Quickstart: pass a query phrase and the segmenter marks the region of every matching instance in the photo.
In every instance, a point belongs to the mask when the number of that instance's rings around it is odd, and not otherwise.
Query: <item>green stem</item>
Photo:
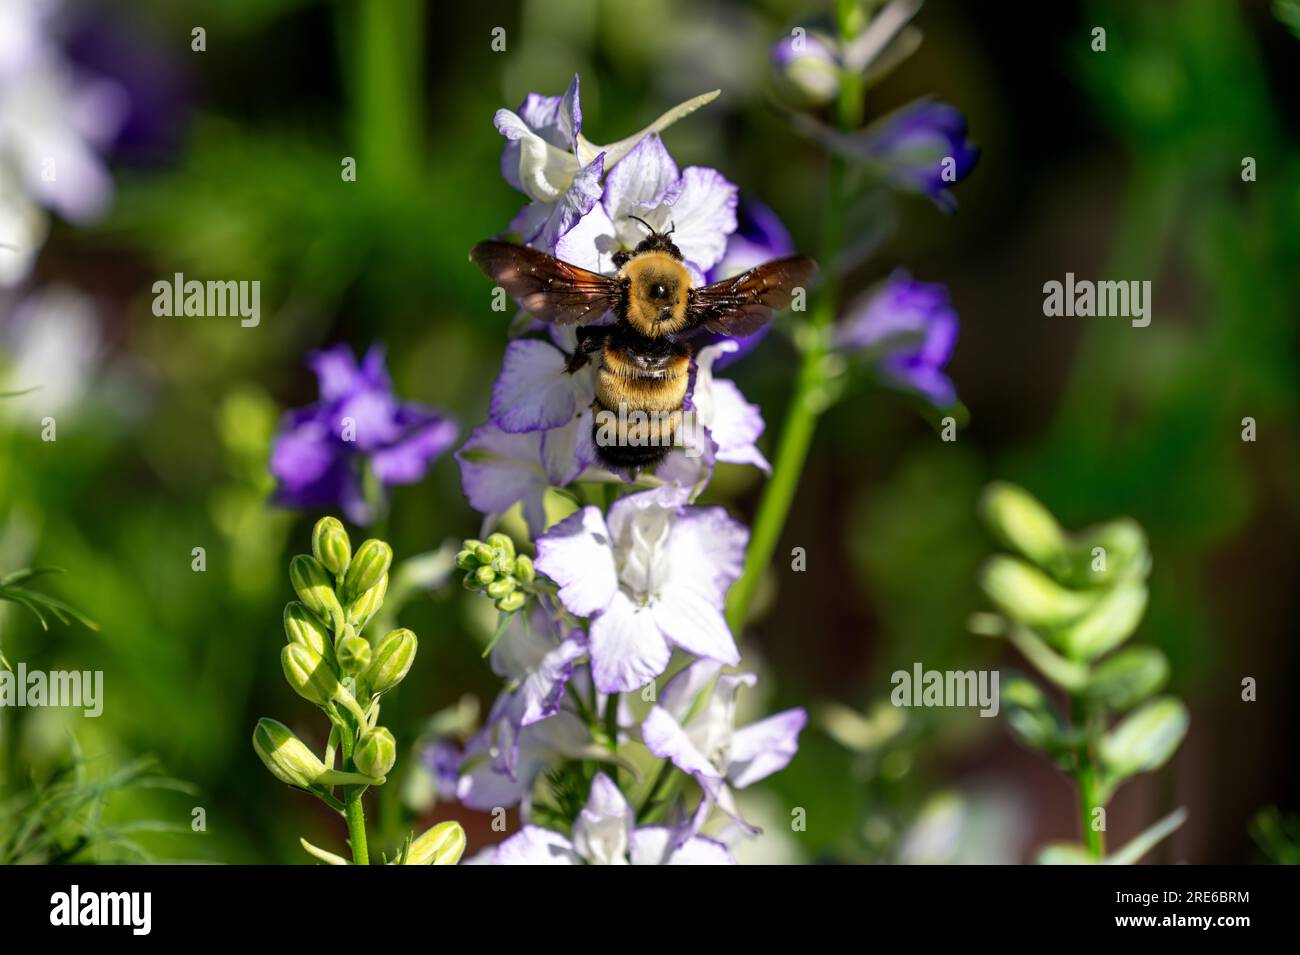
[[[423,7],[420,0],[357,0],[337,5],[339,33],[359,158],[358,181],[372,174],[376,180],[387,183],[415,180],[420,156],[423,49]]]
[[[1104,832],[1094,827],[1094,811],[1101,806],[1098,766],[1093,754],[1094,746],[1092,723],[1081,701],[1075,699],[1072,703],[1072,717],[1076,725],[1083,730],[1083,739],[1077,752],[1076,780],[1078,788],[1082,830],[1087,852],[1098,861],[1104,858]]]
[[[366,787],[357,785],[346,787],[345,800],[345,816],[348,828],[350,844],[354,863],[358,865],[369,865],[366,827],[362,797]],[[348,729],[344,729],[342,733],[343,764],[347,771],[356,771],[351,758],[355,742],[354,734]]]
[[[803,333],[795,338],[802,344],[802,357],[793,394],[776,451],[772,475],[760,500],[741,576],[728,594],[727,621],[733,633],[740,634],[764,571],[772,558],[789,513],[820,414],[825,410],[824,367],[829,351],[829,333],[836,314],[838,292],[834,264],[843,239],[847,170],[843,158],[832,155],[821,249],[821,264],[827,272]],[[843,129],[855,129],[861,120],[863,90],[859,77],[844,77],[837,106],[837,119]]]

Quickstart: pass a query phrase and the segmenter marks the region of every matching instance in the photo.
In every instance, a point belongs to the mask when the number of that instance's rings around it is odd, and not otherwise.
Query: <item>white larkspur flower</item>
[[[686,507],[689,491],[673,484],[619,498],[610,508],[607,519],[597,508],[588,506],[555,525],[538,540],[537,569],[558,583],[560,600],[573,615],[590,618],[589,656],[596,689],[606,694],[638,689],[665,671],[673,644],[694,655],[734,664],[740,656],[722,613],[726,591],[739,575],[748,536],[747,528],[730,518],[721,507]]]
[[[716,170],[692,166],[681,172],[655,132],[641,140],[618,167],[607,175],[603,197],[557,242],[555,254],[564,261],[607,275],[614,271],[613,253],[635,247],[645,236],[645,227],[634,216],[660,232],[672,231],[672,241],[679,249],[697,285],[703,284],[703,274],[720,261],[726,250],[728,237],[736,228],[737,188]]]
[[[40,208],[51,209],[69,221],[80,223],[94,220],[104,212],[112,193],[112,182],[100,153],[120,128],[127,111],[126,95],[116,83],[79,76],[64,57],[51,33],[51,5],[28,0],[0,0],[0,247],[0,284],[12,285],[24,278],[47,230]]]
[[[39,289],[12,308],[11,314],[0,317],[0,343],[8,354],[7,368],[0,376],[0,391],[34,389],[31,393],[11,398],[0,411],[17,416],[34,414],[56,415],[74,408],[82,399],[91,385],[102,344],[93,299],[63,285]]]
[[[573,822],[573,838],[530,824],[497,847],[491,861],[498,865],[728,865],[735,863],[724,845],[709,838],[686,834],[681,835],[663,826],[635,827],[635,813],[615,783],[605,773],[597,773],[592,782],[587,803]]]
[[[798,750],[798,738],[808,719],[803,708],[789,709],[739,729],[735,727],[735,697],[741,686],[752,687],[756,681],[755,674],[721,674],[718,662],[699,659],[671,679],[641,725],[643,742],[653,755],[666,759],[698,781],[706,796],[696,816],[696,824],[702,823],[711,805],[716,805],[752,833],[756,832],[741,818],[730,789],[742,789],[786,767]],[[713,683],[708,698],[701,703],[698,698]]]
[[[516,218],[510,228],[520,233],[526,243],[552,252],[556,242],[592,207],[601,195],[600,180],[648,136],[658,132],[716,98],[718,91],[703,94],[679,104],[633,135],[605,146],[594,145],[582,133],[582,116],[577,75],[563,95],[554,98],[530,93],[517,112],[503,109],[495,113],[494,125],[508,141],[500,163],[504,179],[533,200]]]

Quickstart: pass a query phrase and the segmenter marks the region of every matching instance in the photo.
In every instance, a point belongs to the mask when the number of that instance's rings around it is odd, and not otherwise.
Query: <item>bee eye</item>
[[[667,288],[661,283],[656,283],[650,288],[649,293],[650,297],[657,300],[664,300],[667,296]]]

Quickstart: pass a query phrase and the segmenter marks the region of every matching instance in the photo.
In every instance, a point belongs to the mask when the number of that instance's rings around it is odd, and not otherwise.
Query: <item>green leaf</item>
[[[1179,828],[1186,821],[1188,814],[1185,808],[1179,808],[1161,819],[1145,830],[1120,849],[1107,857],[1106,863],[1113,865],[1133,865],[1160,842]]]
[[[1053,843],[1043,848],[1037,857],[1036,862],[1040,865],[1092,865],[1097,864],[1099,860],[1095,859],[1083,846],[1071,843]]]
[[[1183,703],[1174,697],[1166,696],[1150,702],[1124,719],[1101,740],[1100,753],[1105,767],[1115,781],[1137,773],[1154,771],[1168,761],[1180,744],[1188,729],[1189,715]]]

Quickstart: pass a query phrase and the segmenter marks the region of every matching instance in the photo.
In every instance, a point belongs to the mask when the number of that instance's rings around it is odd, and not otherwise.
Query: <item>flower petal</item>
[[[491,419],[503,432],[516,433],[546,430],[566,424],[574,415],[576,406],[575,375],[566,372],[567,359],[561,351],[545,340],[531,339],[516,339],[507,345],[502,369],[494,385],[490,408]]]
[[[679,769],[694,776],[721,781],[722,772],[711,763],[707,756],[697,748],[679,722],[660,706],[654,706],[642,722],[641,731],[643,743],[652,754],[660,758],[668,759]]]
[[[573,844],[558,832],[527,824],[522,830],[504,841],[497,848],[493,861],[495,865],[582,865],[582,859],[574,850]]]
[[[679,191],[668,207],[667,214],[673,228],[672,239],[685,258],[705,273],[721,260],[727,246],[727,238],[736,228],[737,187],[716,170],[702,167],[690,167],[683,172]]]
[[[407,404],[398,406],[394,421],[402,431],[401,436],[393,443],[373,453],[369,459],[370,468],[384,485],[395,485],[415,483],[423,479],[433,461],[450,448],[458,436],[459,428],[454,421],[438,412],[420,406]]]
[[[573,844],[578,854],[590,864],[626,864],[630,838],[635,820],[635,814],[618,786],[604,772],[598,772],[592,780],[588,800],[573,823]]]
[[[662,632],[678,646],[692,654],[733,665],[739,662],[740,656],[734,640],[719,607],[712,605],[697,592],[684,588],[664,592],[660,598],[652,601],[650,608],[656,623]]]
[[[590,631],[590,649],[591,667],[596,689],[605,694],[629,691],[646,685],[666,670],[671,654],[669,647],[648,609],[636,606],[622,591],[616,591],[609,607],[592,621]]]
[[[482,514],[502,513],[521,500],[531,534],[539,534],[546,528],[544,497],[548,484],[540,462],[540,437],[537,433],[525,434],[509,434],[489,423],[476,428],[455,456],[460,466],[463,491],[472,506]]]
[[[697,697],[710,686],[721,670],[721,664],[716,661],[705,659],[695,661],[673,676],[659,695],[658,705],[666,711],[679,723],[685,720],[694,707]]]
[[[606,609],[613,600],[618,587],[617,576],[608,529],[599,508],[588,506],[559,522],[538,538],[536,568],[558,584],[560,601],[574,616],[587,617]]]
[[[729,783],[740,790],[786,767],[798,751],[798,737],[807,722],[807,712],[800,707],[779,713],[735,731],[731,738],[726,775]]]
[[[607,177],[602,204],[617,229],[621,229],[627,216],[639,214],[662,205],[678,184],[679,176],[678,168],[657,134],[652,133],[643,139]],[[640,225],[631,222],[631,227],[644,233]],[[658,228],[658,223],[650,222],[653,227]]]
[[[735,861],[722,843],[706,837],[693,836],[677,846],[677,833],[670,828],[658,826],[649,826],[636,829],[631,838],[631,865],[734,865]]]

